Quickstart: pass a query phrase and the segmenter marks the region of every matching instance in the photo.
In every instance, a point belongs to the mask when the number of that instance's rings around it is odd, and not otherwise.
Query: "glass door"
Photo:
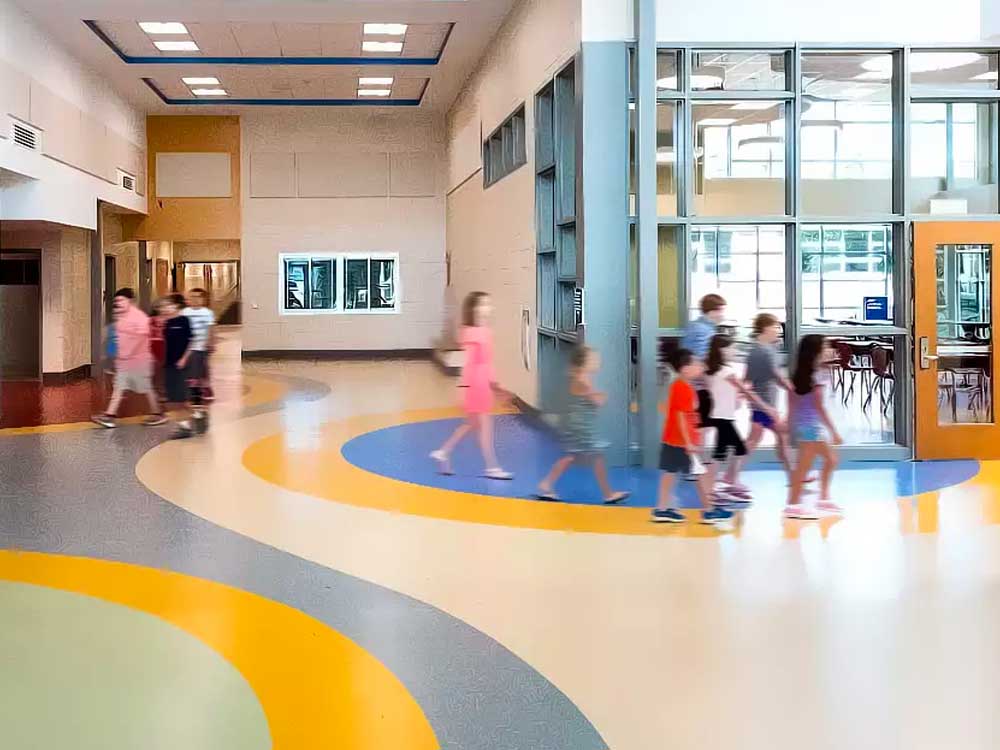
[[[1000,224],[971,222],[917,223],[914,229],[916,411],[916,457],[922,459],[955,458],[1000,459],[1000,433],[995,414],[995,383],[993,375],[997,365],[997,348],[994,341],[995,253],[1000,246]]]

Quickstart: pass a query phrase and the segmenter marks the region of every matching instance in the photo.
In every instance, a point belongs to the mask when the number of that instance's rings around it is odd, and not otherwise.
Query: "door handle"
[[[529,371],[531,370],[531,364],[529,343],[531,327],[530,320],[530,310],[527,308],[522,308],[521,315],[521,351],[524,368]]]
[[[925,370],[930,369],[931,363],[939,360],[939,356],[930,354],[930,346],[929,337],[924,336],[920,338],[919,342],[920,352],[920,369]]]

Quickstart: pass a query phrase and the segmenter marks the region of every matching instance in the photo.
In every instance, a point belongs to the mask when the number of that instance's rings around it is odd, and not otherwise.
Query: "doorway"
[[[240,278],[239,261],[223,261],[219,262],[183,262],[177,264],[177,283],[178,291],[184,293],[197,288],[206,289],[209,299],[209,306],[213,311],[219,323],[225,325],[240,323]]]
[[[110,324],[113,320],[113,306],[114,294],[117,290],[116,263],[116,257],[112,255],[104,255],[104,289],[103,293],[104,319],[106,324]]]
[[[995,413],[995,377],[998,353],[994,340],[996,307],[993,303],[997,286],[993,266],[996,251],[1000,248],[1000,223],[970,222],[917,223],[914,230],[915,316],[916,457],[920,459],[1000,459],[1000,432]]]
[[[11,380],[36,380],[41,378],[41,327],[40,256],[38,251],[4,251],[0,256],[0,379]]]

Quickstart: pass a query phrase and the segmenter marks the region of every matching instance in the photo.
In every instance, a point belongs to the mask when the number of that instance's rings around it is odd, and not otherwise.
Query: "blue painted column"
[[[582,129],[580,204],[583,220],[578,222],[577,231],[583,250],[579,272],[584,283],[584,341],[601,353],[603,364],[596,386],[608,394],[608,403],[600,412],[601,435],[611,442],[607,460],[613,465],[626,465],[628,457],[628,436],[630,357],[628,309],[628,269],[629,247],[628,204],[629,133],[628,110],[628,49],[623,41],[583,43],[578,81]]]
[[[657,359],[659,314],[658,307],[658,280],[656,151],[656,0],[635,0],[634,17],[637,42],[636,60],[637,134],[637,234],[639,265],[639,308],[640,312],[639,359],[639,401],[643,464],[648,467],[656,466],[658,461],[660,417],[657,410],[659,395]]]

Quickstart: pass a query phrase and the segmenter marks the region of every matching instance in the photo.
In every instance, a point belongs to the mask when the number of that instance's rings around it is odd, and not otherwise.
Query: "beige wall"
[[[452,284],[448,294],[449,309],[455,311],[468,291],[487,290],[494,297],[497,368],[500,380],[528,402],[537,403],[537,375],[523,366],[521,354],[521,309],[528,308],[535,323],[536,289],[534,198],[534,94],[580,47],[581,6],[579,0],[522,0],[512,11],[497,34],[478,70],[473,74],[448,115],[449,150],[447,232]],[[481,134],[489,134],[522,103],[526,107],[528,164],[484,191],[481,170]],[[535,351],[536,336],[532,328],[529,345]],[[454,326],[454,312],[449,317]]]
[[[292,113],[248,113],[243,116],[243,209],[242,248],[243,346],[245,350],[382,350],[431,348],[442,327],[445,268],[444,125],[437,116],[417,111],[334,111],[299,109]],[[360,314],[289,316],[279,314],[279,254],[289,252],[399,253],[401,313],[393,315]]]
[[[39,224],[38,227],[24,227],[0,234],[0,247],[40,251],[41,265],[42,328],[41,360],[43,373],[63,373],[91,363],[90,298],[90,231]]]
[[[173,242],[173,259],[174,263],[188,262],[237,260],[241,260],[241,243],[237,240],[220,240],[216,241],[192,242]]]

